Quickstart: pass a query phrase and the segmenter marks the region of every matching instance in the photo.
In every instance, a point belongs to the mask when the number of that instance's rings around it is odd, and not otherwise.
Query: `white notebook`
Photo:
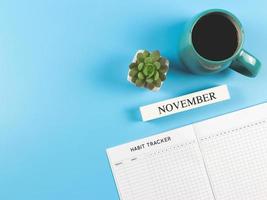
[[[108,149],[107,153],[118,190],[120,199],[125,200],[267,200],[267,103],[252,107],[194,124],[163,133]]]

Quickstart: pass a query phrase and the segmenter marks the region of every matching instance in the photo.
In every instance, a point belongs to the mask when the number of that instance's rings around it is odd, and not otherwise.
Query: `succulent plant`
[[[135,58],[128,68],[130,68],[129,73],[129,80],[137,86],[140,87],[145,87],[151,90],[156,90],[160,88],[163,82],[166,78],[166,74],[168,70],[168,66],[169,64],[168,60],[160,56],[160,52],[158,51],[154,51],[150,52],[146,50],[142,51],[138,51]]]

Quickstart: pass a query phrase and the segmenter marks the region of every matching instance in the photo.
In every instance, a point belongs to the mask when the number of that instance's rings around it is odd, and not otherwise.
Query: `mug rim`
[[[244,31],[241,23],[237,17],[235,15],[228,11],[223,9],[209,9],[198,14],[193,21],[193,22],[190,29],[189,40],[194,51],[199,57],[207,62],[217,64],[223,62],[231,61],[234,58],[241,52],[243,46],[244,40]],[[220,13],[225,16],[228,17],[236,28],[238,32],[239,37],[238,42],[238,46],[232,56],[222,60],[211,60],[204,57],[198,53],[194,46],[192,39],[192,35],[193,29],[198,21],[203,17],[212,13]]]

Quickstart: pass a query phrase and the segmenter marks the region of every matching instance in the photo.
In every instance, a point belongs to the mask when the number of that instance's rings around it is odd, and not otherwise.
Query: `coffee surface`
[[[232,56],[235,52],[238,46],[238,32],[235,26],[230,19],[220,13],[211,13],[200,18],[193,28],[192,35],[192,39],[193,45],[196,51],[203,57],[207,59],[217,61],[224,60]]]

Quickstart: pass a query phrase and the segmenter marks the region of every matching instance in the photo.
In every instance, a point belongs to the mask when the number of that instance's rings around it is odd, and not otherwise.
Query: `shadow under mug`
[[[199,74],[209,74],[219,72],[227,68],[230,68],[248,77],[255,77],[259,72],[261,65],[259,60],[243,49],[244,33],[241,23],[233,14],[225,10],[219,9],[211,9],[201,13],[191,20],[187,25],[179,46],[179,57],[182,62],[191,72]]]

